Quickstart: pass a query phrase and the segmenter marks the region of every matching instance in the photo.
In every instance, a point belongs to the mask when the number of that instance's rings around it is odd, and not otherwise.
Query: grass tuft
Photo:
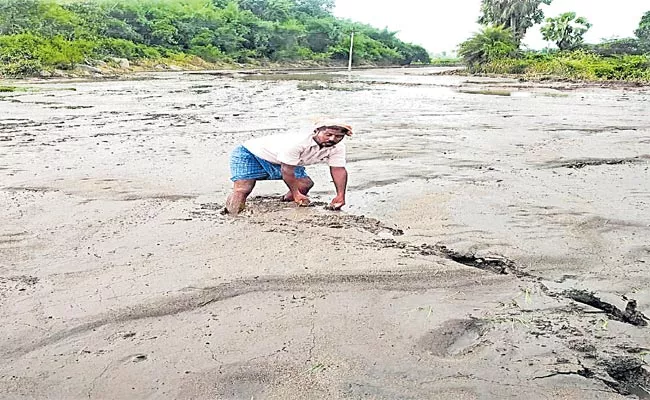
[[[4,86],[0,85],[0,92],[15,92],[23,89],[13,86]]]

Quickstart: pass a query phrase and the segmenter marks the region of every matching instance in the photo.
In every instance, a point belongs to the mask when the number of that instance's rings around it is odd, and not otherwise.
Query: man
[[[258,180],[283,180],[290,190],[282,197],[282,201],[293,201],[300,206],[308,206],[310,201],[307,195],[314,183],[306,173],[303,166],[321,163],[328,163],[337,195],[327,207],[332,210],[340,210],[345,204],[345,197],[347,184],[346,155],[345,145],[341,143],[344,138],[352,135],[352,126],[343,123],[332,121],[322,121],[316,125],[314,130],[306,134],[279,134],[249,140],[234,149],[231,155],[231,179],[234,183],[233,191],[229,196],[226,203],[226,211],[231,214],[237,214],[244,209],[245,202]]]

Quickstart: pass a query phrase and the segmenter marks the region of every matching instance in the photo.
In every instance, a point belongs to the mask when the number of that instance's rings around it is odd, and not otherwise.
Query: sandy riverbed
[[[650,328],[643,325],[650,314],[650,94],[646,88],[605,88],[567,83],[524,84],[515,80],[431,75],[436,69],[404,69],[306,76],[295,75],[261,76],[195,73],[141,74],[131,80],[107,81],[19,82],[27,91],[0,94],[0,339],[0,398],[101,399],[510,399],[586,399],[649,398]],[[350,181],[347,207],[339,214],[317,206],[334,196],[325,166],[312,167],[316,207],[300,208],[274,200],[285,190],[280,182],[260,182],[243,216],[232,218],[219,214],[229,189],[228,152],[246,138],[295,128],[322,114],[348,119],[358,132],[348,141]]]

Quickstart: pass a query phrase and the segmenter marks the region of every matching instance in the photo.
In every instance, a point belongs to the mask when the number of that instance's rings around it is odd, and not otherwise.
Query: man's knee
[[[314,186],[314,182],[308,177],[304,177],[306,178],[302,178],[302,181],[303,185],[306,189],[310,189]]]
[[[251,181],[235,181],[234,183],[233,192],[237,193],[238,194],[248,196],[252,191],[255,185],[255,181]]]

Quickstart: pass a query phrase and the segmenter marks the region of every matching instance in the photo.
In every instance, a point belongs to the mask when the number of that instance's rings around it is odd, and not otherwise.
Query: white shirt
[[[344,143],[339,143],[334,146],[320,148],[318,144],[314,139],[315,133],[311,132],[308,134],[297,134],[293,133],[272,135],[248,140],[242,145],[256,156],[274,164],[285,164],[295,166],[302,166],[311,165],[319,163],[326,163],[331,167],[345,167],[346,163],[346,149]]]

